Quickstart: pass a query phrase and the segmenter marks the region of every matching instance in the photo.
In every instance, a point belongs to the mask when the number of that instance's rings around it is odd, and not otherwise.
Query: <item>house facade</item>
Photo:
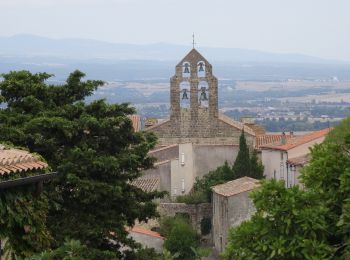
[[[299,184],[299,171],[294,170],[291,163],[301,157],[307,156],[310,152],[310,150],[314,145],[322,143],[331,129],[328,128],[298,136],[291,135],[287,137],[286,135],[280,139],[280,141],[270,144],[260,146],[261,152],[261,159],[264,166],[264,174],[268,180],[272,178],[285,181],[286,187],[291,187],[291,186]]]

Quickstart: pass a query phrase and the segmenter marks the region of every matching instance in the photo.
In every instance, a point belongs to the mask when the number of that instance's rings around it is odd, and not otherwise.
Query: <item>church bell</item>
[[[184,73],[190,73],[189,69],[189,65],[186,63],[184,66]]]
[[[203,64],[201,61],[199,64],[199,72],[203,72],[204,71]]]

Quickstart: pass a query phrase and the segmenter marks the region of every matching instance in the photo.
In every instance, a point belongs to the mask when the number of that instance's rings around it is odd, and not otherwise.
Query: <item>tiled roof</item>
[[[141,189],[146,192],[152,192],[157,190],[159,186],[160,181],[159,178],[147,178],[141,177],[132,181],[131,184],[132,185],[136,187]]]
[[[141,130],[141,119],[139,115],[132,115],[129,117],[132,122],[133,127],[135,132],[137,132]]]
[[[43,169],[48,167],[47,163],[41,161],[28,152],[26,151],[15,149],[6,149],[3,145],[0,149],[0,175],[2,175],[19,172],[33,170]]]
[[[223,122],[240,130],[244,129],[244,132],[249,134],[255,136],[255,132],[252,129],[240,122],[236,121],[229,117],[223,114],[219,113],[219,117],[217,118]]]
[[[148,152],[149,155],[150,153],[150,155],[157,152],[164,151],[170,148],[172,148],[178,146],[178,144],[171,144],[173,145],[162,146],[164,147],[159,147],[155,149]]]
[[[248,191],[260,186],[259,182],[260,181],[249,177],[243,177],[223,184],[217,185],[212,187],[212,190],[216,193],[223,196],[228,197],[239,194],[240,193]]]
[[[306,154],[306,155],[301,156],[288,159],[287,162],[289,165],[298,166],[303,166],[307,164],[310,160],[311,158],[310,154]]]
[[[261,147],[266,145],[275,143],[279,142],[279,143],[281,142],[282,134],[263,134],[265,135],[260,135],[256,136],[256,149],[260,149]],[[291,138],[293,136],[291,135],[285,135],[287,140]]]
[[[287,140],[285,144],[281,144],[280,142],[274,144],[264,145],[260,147],[263,149],[268,149],[281,150],[286,151],[296,147],[307,143],[322,137],[325,137],[331,130],[330,128],[326,128],[321,130],[312,132],[301,136],[296,136]]]
[[[158,233],[154,231],[150,230],[140,227],[133,226],[135,227],[132,228],[127,230],[130,232],[133,232],[142,234],[158,238],[164,239],[164,237],[163,237]]]

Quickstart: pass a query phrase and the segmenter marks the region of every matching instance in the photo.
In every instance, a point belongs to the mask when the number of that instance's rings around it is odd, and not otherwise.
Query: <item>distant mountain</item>
[[[17,35],[10,37],[0,37],[0,56],[5,56],[48,57],[56,57],[72,59],[89,59],[132,60],[141,60],[176,61],[180,59],[190,50],[191,46],[178,45],[165,43],[143,44],[144,45],[131,44],[113,43],[95,40],[81,39],[54,39],[31,35]],[[300,54],[279,54],[253,50],[230,48],[218,48],[200,47],[199,50],[208,60],[216,62],[223,61],[227,62],[240,63],[250,62],[259,63],[315,63],[320,64],[333,63],[337,62]]]

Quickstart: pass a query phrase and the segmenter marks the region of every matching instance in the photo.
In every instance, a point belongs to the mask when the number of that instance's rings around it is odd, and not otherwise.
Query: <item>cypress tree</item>
[[[263,172],[264,174],[264,167],[261,162],[258,158],[257,156],[257,152],[254,150],[251,156],[250,161],[250,177],[257,179],[263,179],[264,177]]]
[[[233,166],[233,169],[235,177],[238,178],[245,176],[250,176],[250,168],[251,170],[250,163],[251,165],[249,151],[246,141],[245,135],[243,129],[240,136],[239,151],[237,157]]]

